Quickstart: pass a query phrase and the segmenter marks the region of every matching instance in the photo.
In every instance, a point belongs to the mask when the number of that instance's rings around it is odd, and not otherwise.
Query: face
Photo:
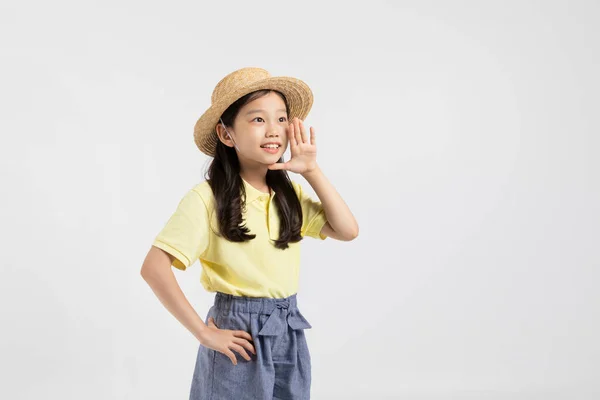
[[[249,163],[258,163],[266,165],[276,163],[281,157],[287,147],[287,129],[289,124],[283,99],[277,93],[272,92],[250,102],[243,106],[236,117],[233,127],[227,127],[227,131],[233,136],[233,140],[228,136],[220,122],[217,127],[217,131],[223,143],[231,147],[237,146],[236,151],[241,162]],[[271,142],[278,144],[280,146],[265,146]]]

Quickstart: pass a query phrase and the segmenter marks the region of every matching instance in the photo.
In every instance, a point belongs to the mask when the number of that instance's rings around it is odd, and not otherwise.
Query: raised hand
[[[268,166],[269,170],[278,170],[282,169],[301,174],[309,172],[313,170],[318,166],[316,160],[317,152],[314,126],[310,128],[310,137],[308,134],[302,120],[294,118],[288,128],[288,136],[290,143],[291,159],[284,163],[275,163]]]

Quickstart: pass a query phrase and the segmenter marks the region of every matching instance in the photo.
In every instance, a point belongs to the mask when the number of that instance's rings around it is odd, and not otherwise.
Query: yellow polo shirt
[[[255,238],[246,242],[230,242],[226,238],[217,236],[213,231],[218,232],[218,227],[214,196],[207,180],[196,185],[185,194],[164,227],[154,239],[153,245],[174,256],[173,266],[184,271],[198,259],[202,267],[200,282],[209,293],[217,291],[241,296],[281,298],[297,293],[299,277],[300,257],[300,242],[288,244],[288,248],[284,250],[276,248],[269,240],[278,238],[280,222],[274,201],[275,192],[263,193],[242,179],[246,192],[246,210],[242,210],[242,216],[251,234],[256,234]],[[314,200],[304,191],[299,183],[291,181],[301,203],[303,217],[301,235],[323,240],[328,237],[319,233],[327,221],[321,202]]]

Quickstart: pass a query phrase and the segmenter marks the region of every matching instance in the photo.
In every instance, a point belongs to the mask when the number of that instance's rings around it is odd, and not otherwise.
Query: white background
[[[361,232],[354,242],[304,241],[299,306],[314,328],[307,331],[313,364],[312,399],[590,399],[600,397],[600,290],[600,147],[598,113],[600,106],[600,7],[597,1],[566,1],[247,2],[229,3],[122,1],[3,2],[0,10],[1,208],[1,280],[0,399],[187,399],[199,342],[163,307],[138,272],[152,241],[187,190],[202,180],[210,159],[198,151],[192,137],[194,123],[209,105],[213,88],[225,74],[250,65],[306,81],[316,98],[306,123],[316,128],[319,164],[356,216]],[[178,282],[202,318],[214,298],[199,285],[200,263],[183,272],[176,271]],[[311,191],[301,176],[289,173]]]

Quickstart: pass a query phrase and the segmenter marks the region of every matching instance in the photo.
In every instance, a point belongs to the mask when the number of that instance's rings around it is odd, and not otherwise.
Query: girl
[[[318,166],[314,127],[308,135],[303,123],[313,103],[312,91],[303,81],[289,77],[273,77],[262,68],[242,68],[224,77],[213,90],[210,108],[199,118],[194,130],[195,143],[202,152],[213,157],[206,180],[193,187],[184,195],[175,211],[155,239],[142,266],[142,275],[162,303],[200,342],[191,386],[190,400],[267,399],[310,399],[311,359],[303,329],[312,328],[298,308],[297,301],[301,241],[305,235],[322,240],[327,238],[348,241],[358,236],[358,225],[350,210]],[[170,266],[184,270],[198,259],[202,265],[201,282],[206,291],[215,292],[215,300],[203,322],[182,293]],[[287,171],[301,174],[314,189],[320,201],[315,201],[303,191],[301,185],[289,179]],[[283,163],[283,156],[289,142],[292,159]]]

